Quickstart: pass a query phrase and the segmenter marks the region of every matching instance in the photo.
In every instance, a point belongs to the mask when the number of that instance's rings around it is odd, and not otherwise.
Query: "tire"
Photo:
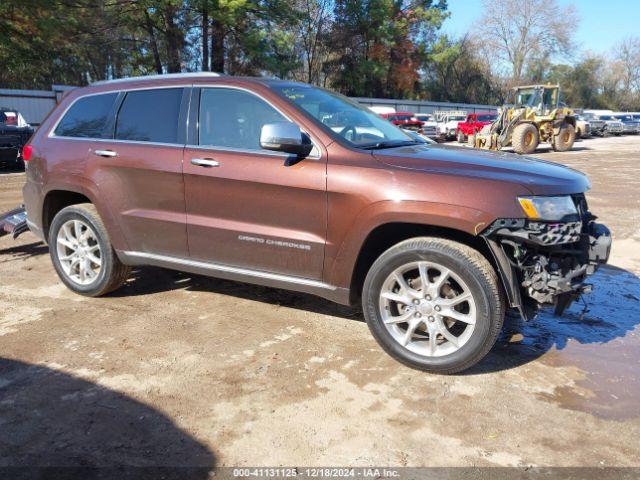
[[[458,131],[457,135],[457,139],[458,143],[462,143],[461,144],[465,143],[466,139],[464,134],[462,131]]]
[[[512,136],[512,145],[516,153],[521,154],[530,154],[535,151],[539,143],[539,132],[535,125],[528,123],[523,123],[515,127]]]
[[[111,244],[109,234],[94,205],[86,203],[67,207],[58,212],[51,223],[48,239],[51,258],[55,269],[62,282],[71,290],[81,295],[92,297],[104,295],[120,287],[128,278],[131,268],[121,263],[116,254]],[[75,256],[71,253],[79,251],[81,256]],[[80,234],[75,228],[79,225]],[[99,264],[94,261],[99,259]],[[89,264],[88,268],[82,267]]]
[[[558,135],[554,136],[552,143],[552,147],[554,151],[560,152],[564,152],[570,150],[575,142],[576,134],[575,128],[569,124],[563,124],[560,129]]]
[[[484,358],[494,344],[503,324],[505,309],[505,303],[495,270],[484,256],[470,247],[450,240],[428,237],[420,237],[403,241],[384,252],[371,266],[364,283],[362,301],[364,314],[371,333],[383,349],[396,360],[412,368],[433,373],[452,374],[469,368]],[[443,304],[449,298],[458,298],[466,293],[470,299],[459,301],[455,307],[448,307]],[[449,272],[442,286],[436,286],[445,270]],[[425,272],[428,289],[423,288],[421,269]],[[399,288],[398,271],[407,289]],[[447,315],[450,311],[461,319],[455,321]],[[436,332],[433,338],[436,344],[432,349],[430,332]],[[408,322],[400,322],[396,320],[407,317]],[[412,324],[416,333],[408,333]],[[418,301],[413,295],[422,295]],[[451,337],[455,338],[455,344],[450,341]],[[401,297],[404,301],[392,300]],[[476,323],[469,323],[473,317]],[[448,336],[442,334],[445,329]]]

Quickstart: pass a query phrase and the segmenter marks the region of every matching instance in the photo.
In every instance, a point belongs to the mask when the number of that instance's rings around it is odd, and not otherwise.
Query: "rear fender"
[[[128,245],[117,220],[109,208],[108,203],[102,200],[103,196],[99,195],[99,190],[96,184],[82,176],[72,175],[67,175],[64,179],[52,178],[49,179],[43,198],[45,198],[49,193],[57,190],[77,193],[86,196],[96,208],[108,231],[112,245],[117,250],[128,250]]]

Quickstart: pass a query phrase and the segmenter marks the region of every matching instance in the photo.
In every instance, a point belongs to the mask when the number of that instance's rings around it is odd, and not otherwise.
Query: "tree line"
[[[579,19],[573,7],[560,7],[556,0],[485,0],[478,26],[459,39],[443,34],[443,24],[450,15],[446,0],[23,0],[16,2],[0,2],[0,86],[7,88],[50,88],[51,84],[83,85],[98,80],[148,74],[193,71],[213,71],[231,75],[270,76],[316,84],[351,96],[416,99],[474,103],[498,104],[508,101],[510,88],[517,84],[548,81],[562,84],[565,102],[577,107],[640,110],[640,39],[629,38],[606,56],[582,51],[572,37]]]

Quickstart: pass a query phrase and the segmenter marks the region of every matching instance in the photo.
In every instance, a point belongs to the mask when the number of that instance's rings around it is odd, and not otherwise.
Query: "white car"
[[[451,140],[456,138],[456,131],[459,123],[465,121],[467,116],[467,112],[461,111],[439,111],[434,113],[437,123],[437,133],[439,138],[443,140]]]
[[[414,116],[417,120],[423,121],[422,134],[432,139],[436,139],[438,136],[437,123],[431,114],[425,113],[415,113]]]

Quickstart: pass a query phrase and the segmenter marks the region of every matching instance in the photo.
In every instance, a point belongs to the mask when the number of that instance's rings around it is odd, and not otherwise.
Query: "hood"
[[[590,188],[590,183],[586,176],[578,171],[555,163],[504,152],[496,152],[467,148],[436,145],[421,145],[373,151],[375,158],[382,163],[400,168],[436,174],[458,175],[519,184],[534,194],[545,195],[582,193]]]

